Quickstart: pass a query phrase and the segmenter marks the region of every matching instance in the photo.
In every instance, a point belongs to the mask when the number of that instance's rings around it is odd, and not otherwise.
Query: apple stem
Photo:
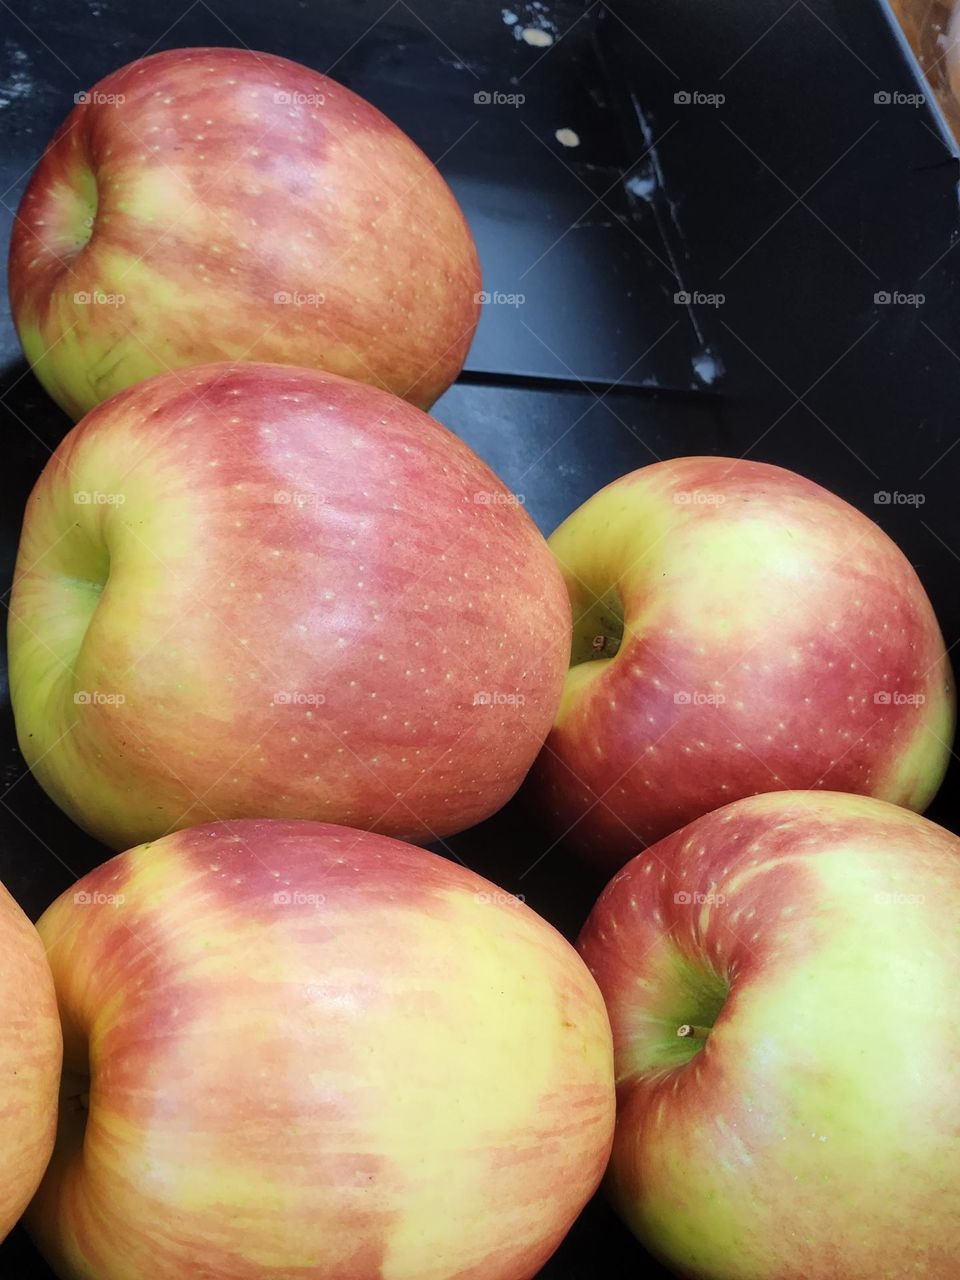
[[[692,1038],[700,1040],[706,1040],[709,1035],[711,1028],[692,1024],[683,1024],[678,1028],[677,1033],[678,1037],[683,1038]]]

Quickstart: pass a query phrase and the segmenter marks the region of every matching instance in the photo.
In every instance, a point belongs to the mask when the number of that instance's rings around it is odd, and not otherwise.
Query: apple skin
[[[204,366],[152,379],[98,407],[68,434],[46,466],[28,502],[11,599],[9,633],[11,692],[21,749],[42,786],[79,824],[115,850],[205,821],[243,817],[312,818],[431,841],[470,826],[498,810],[518,788],[549,730],[561,693],[567,659],[570,602],[542,534],[489,468],[453,434],[406,402],[361,383],[282,365]]]
[[[476,249],[458,203],[432,163],[401,130],[366,101],[326,76],[283,58],[243,49],[201,48],[165,51],[136,61],[103,78],[67,118],[44,153],[21,202],[10,245],[9,282],[12,311],[25,353],[46,390],[74,420],[114,393],[156,373],[206,362],[247,359],[323,368],[389,389],[425,409],[453,382],[463,364],[478,321],[481,282]]]
[[[530,908],[462,866],[392,839],[323,824],[248,821],[194,828],[120,855],[77,882],[40,919],[63,1011],[70,1092],[89,1093],[89,1115],[69,1120],[26,1224],[43,1252],[64,1280],[181,1280],[186,1276],[244,1280],[526,1280],[552,1253],[603,1176],[614,1129],[611,1031],[600,992],[573,947]]]
[[[616,1207],[640,1239],[679,1275],[704,1280],[929,1280],[956,1275],[960,1244],[960,991],[957,981],[957,930],[960,917],[960,840],[921,817],[877,800],[835,793],[793,792],[747,798],[702,818],[637,856],[610,882],[587,921],[578,945],[604,993],[614,1030],[619,1116],[608,1184]],[[707,1039],[678,1037],[682,1024],[704,1025]]]
[[[54,1148],[62,1054],[61,1032],[53,981],[43,945],[34,927],[7,890],[0,883],[0,1242],[4,1239],[20,1217],[37,1188]]]
[[[872,795],[922,812],[944,776],[955,727],[954,681],[935,614],[916,573],[900,550],[874,522],[812,481],[773,465],[721,457],[689,457],[659,463],[626,475],[592,496],[548,540],[566,579],[574,617],[571,665],[556,722],[529,779],[530,800],[549,827],[609,874],[642,848],[699,816],[736,799],[765,791],[818,788]],[[595,637],[614,637],[621,617],[624,639],[612,657],[580,661]]]

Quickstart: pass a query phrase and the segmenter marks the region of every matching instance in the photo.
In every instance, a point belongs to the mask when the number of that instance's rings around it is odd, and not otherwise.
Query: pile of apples
[[[601,1180],[640,1241],[679,1275],[717,1280],[931,1280],[955,1274],[960,1243],[960,856],[957,838],[919,816],[942,782],[955,728],[951,672],[935,614],[911,565],[874,523],[809,480],[763,463],[713,457],[672,459],[629,474],[592,497],[546,541],[497,475],[425,411],[459,373],[477,321],[481,275],[467,223],[436,169],[395,125],[338,83],[281,58],[224,48],[163,52],[117,71],[83,96],[46,151],[23,199],[10,252],[10,298],[24,349],[44,387],[78,421],[51,457],[28,501],[10,606],[10,678],[19,742],[36,779],[79,825],[117,852],[31,923],[0,893],[0,1239],[20,1217],[64,1280],[528,1280],[546,1263]],[[455,862],[421,848],[490,817],[521,789],[547,844],[563,839],[612,878],[574,947],[522,901]]]

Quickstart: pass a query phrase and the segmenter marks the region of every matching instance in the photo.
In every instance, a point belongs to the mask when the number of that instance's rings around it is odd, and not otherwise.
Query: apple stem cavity
[[[85,249],[92,238],[99,205],[99,195],[96,177],[91,169],[84,167],[77,172],[72,183],[62,185],[53,192],[44,210],[43,239],[66,266]]]
[[[681,1038],[690,1038],[703,1041],[707,1039],[712,1028],[686,1023],[678,1027],[677,1036]]]
[[[575,666],[588,661],[613,658],[621,647],[624,635],[624,621],[621,601],[616,590],[611,590],[574,621],[570,665]]]

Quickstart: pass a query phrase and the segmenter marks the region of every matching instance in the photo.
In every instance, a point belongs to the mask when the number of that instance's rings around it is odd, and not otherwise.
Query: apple
[[[4,1239],[23,1212],[37,1188],[53,1150],[57,1121],[62,1045],[54,986],[43,945],[34,927],[6,889],[0,883],[0,1242]]]
[[[570,603],[548,547],[520,503],[469,448],[433,419],[389,393],[318,371],[251,363],[197,367],[146,381],[97,408],[69,433],[49,461],[28,502],[11,599],[9,632],[11,691],[21,749],[42,786],[83,828],[116,849],[203,821],[241,817],[315,818],[431,841],[467,827],[498,810],[519,786],[551,727],[566,670]]]
[[[933,608],[907,558],[878,526],[844,501],[799,475],[767,464],[722,457],[688,457],[658,463],[626,475],[592,496],[549,539],[567,584],[574,614],[570,665],[557,719],[530,778],[530,800],[550,827],[609,873],[642,848],[699,816],[735,799],[765,791],[818,788],[873,795],[922,812],[945,774],[954,732],[953,678]]]
[[[937,1280],[956,1275],[960,1243],[960,993],[957,978],[960,907],[960,840],[916,814],[874,799],[836,793],[790,792],[744,799],[700,819],[636,857],[609,883],[584,928],[578,945],[606,998],[614,1034],[619,1116],[608,1184],[616,1208],[643,1243],[678,1275],[703,1280],[869,1280],[881,1277]]]
[[[434,165],[401,130],[366,101],[326,76],[284,58],[237,48],[194,48],[161,52],[131,63],[84,92],[46,150],[22,199],[11,240],[9,278],[12,311],[25,353],[47,391],[75,419],[112,394],[158,372],[219,360],[263,360],[325,369],[384,387],[426,408],[452,383],[462,366],[477,323],[481,283],[475,246],[458,204]]]
[[[957,136],[960,131],[960,20],[952,0],[891,0],[890,7],[910,45],[922,71],[952,132]],[[920,95],[892,94],[888,91],[877,91],[874,101],[885,106],[893,102],[923,104],[924,98]]]
[[[244,821],[187,830],[117,856],[79,881],[44,914],[39,925],[53,968],[65,1028],[66,1096],[72,1099],[49,1172],[28,1214],[28,1228],[63,1280],[183,1279],[256,1280],[519,1280],[536,1275],[602,1179],[614,1132],[611,1030],[599,990],[573,947],[524,903],[460,865],[388,838],[322,823]]]

